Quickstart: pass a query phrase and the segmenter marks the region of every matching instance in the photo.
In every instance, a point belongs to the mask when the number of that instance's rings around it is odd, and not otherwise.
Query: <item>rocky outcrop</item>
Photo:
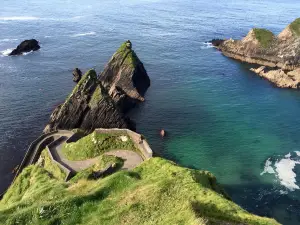
[[[296,89],[300,88],[300,69],[292,70],[294,71],[289,71],[287,72],[281,69],[269,69],[264,66],[262,66],[256,69],[252,68],[253,69],[249,69],[254,72],[260,76],[270,81],[276,85],[277,87],[284,88],[292,88]]]
[[[235,40],[231,39],[222,41],[212,42],[212,44],[226,56],[248,63],[258,64],[269,68],[273,68],[276,72],[272,72],[272,76],[268,71],[269,75],[262,75],[280,87],[298,87],[298,85],[291,84],[288,80],[296,78],[289,78],[288,72],[296,70],[300,67],[300,18],[289,25],[277,36],[265,29],[258,29],[256,28],[251,30],[246,37],[241,40]],[[283,84],[282,76],[286,79],[287,83]],[[278,69],[285,70],[280,72]],[[274,78],[270,79],[270,75]],[[292,82],[296,84],[296,81]]]
[[[137,103],[144,101],[144,95],[150,85],[150,80],[142,63],[132,49],[132,45],[129,40],[122,45],[112,57],[102,73],[97,77],[95,70],[88,71],[80,80],[64,103],[57,107],[52,114],[49,122],[44,131],[45,133],[59,129],[70,129],[79,128],[90,132],[96,128],[127,128],[135,131],[135,124],[124,114],[129,110]],[[76,68],[73,73],[76,77],[80,75],[80,70]]]
[[[76,68],[75,68],[72,73],[73,75],[73,81],[77,83],[79,82],[82,76],[82,73],[80,69]]]
[[[44,133],[59,129],[68,129],[79,128],[90,132],[96,128],[127,128],[135,130],[135,126],[133,122],[122,113],[114,103],[111,97],[107,93],[105,89],[97,79],[97,73],[93,70],[89,70],[75,87],[64,103],[58,106],[51,115],[50,120],[44,131]]]
[[[150,80],[144,67],[143,64],[132,49],[132,43],[129,41],[125,41],[117,51],[112,57],[99,77],[101,84],[107,89],[109,94],[112,98],[117,106],[124,112],[126,112],[132,108],[136,104],[144,101],[144,96],[146,92],[150,85]]]
[[[12,56],[16,55],[20,55],[24,53],[32,51],[36,51],[40,49],[39,42],[37,40],[33,39],[29,40],[27,40],[23,41],[20,45],[16,46],[18,47],[12,51],[9,55]]]

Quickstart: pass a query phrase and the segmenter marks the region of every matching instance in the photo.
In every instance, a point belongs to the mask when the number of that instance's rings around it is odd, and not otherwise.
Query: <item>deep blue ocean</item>
[[[275,218],[283,224],[293,225],[300,224],[300,91],[276,88],[272,84],[249,71],[251,66],[225,57],[205,42],[214,38],[242,38],[253,27],[263,27],[278,33],[300,15],[300,3],[296,0],[238,0],[195,1],[189,0],[126,0],[120,1],[106,0],[64,1],[54,0],[50,1],[30,0],[19,1],[1,0],[0,5],[0,186],[0,193],[7,187],[12,178],[11,170],[21,161],[30,142],[40,135],[53,109],[65,99],[74,86],[72,79],[72,71],[76,66],[85,71],[93,67],[99,73],[122,42],[130,38],[137,54],[144,63],[152,82],[146,96],[146,101],[131,112],[131,116],[137,123],[137,129],[146,136],[155,152],[184,166],[212,171],[236,203],[256,214]],[[40,41],[41,47],[40,51],[17,57],[6,57],[8,49],[15,48],[23,39],[35,38]],[[169,134],[164,140],[159,137],[159,132],[163,127]]]

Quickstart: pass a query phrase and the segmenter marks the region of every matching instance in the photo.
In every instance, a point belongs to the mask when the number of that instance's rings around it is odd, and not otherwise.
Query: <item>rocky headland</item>
[[[259,65],[265,67],[253,68],[252,71],[274,83],[277,86],[283,88],[300,88],[300,17],[290,24],[277,36],[270,31],[263,29],[254,28],[241,40],[235,40],[231,39],[225,40],[216,39],[212,41],[212,44],[226,56],[245,62]]]
[[[39,43],[38,41],[34,39],[29,39],[31,40],[25,40],[18,45],[17,48],[12,51],[9,55],[11,56],[20,55],[27,52],[36,51],[40,49]]]
[[[82,77],[71,93],[67,98],[64,103],[60,105],[55,109],[50,117],[50,121],[44,130],[44,133],[59,129],[70,129],[79,128],[90,132],[96,128],[127,128],[135,131],[135,124],[124,114],[129,111],[136,103],[144,101],[144,95],[150,85],[150,80],[142,63],[132,49],[132,45],[130,41],[125,41],[113,56],[106,66],[103,72],[98,77],[95,70],[90,70],[86,73]]]

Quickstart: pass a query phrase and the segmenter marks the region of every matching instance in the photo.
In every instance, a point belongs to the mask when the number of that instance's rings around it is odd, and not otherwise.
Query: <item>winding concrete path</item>
[[[92,166],[96,163],[99,157],[97,157],[85,160],[79,161],[72,161],[67,159],[62,152],[62,146],[67,140],[71,135],[67,134],[55,142],[55,144],[48,148],[51,152],[55,160],[63,165],[72,171],[77,172],[88,168]],[[112,155],[123,159],[124,160],[124,164],[122,168],[124,170],[129,170],[134,168],[144,161],[143,160],[141,156],[137,153],[133,151],[129,150],[114,150],[106,153],[104,154],[108,155]]]

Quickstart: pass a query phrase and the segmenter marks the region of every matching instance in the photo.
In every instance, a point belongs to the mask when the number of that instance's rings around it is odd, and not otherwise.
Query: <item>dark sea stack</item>
[[[23,41],[20,45],[16,46],[18,47],[12,51],[9,55],[12,56],[16,55],[20,55],[24,53],[32,51],[36,51],[40,49],[39,42],[37,40],[33,39],[29,40],[27,40]]]
[[[44,129],[44,133],[59,129],[70,129],[79,128],[90,132],[96,128],[127,128],[135,131],[135,124],[128,118],[115,106],[114,102],[100,82],[97,79],[97,73],[93,70],[89,70],[81,79],[75,87],[64,103],[58,106],[51,115],[49,123]]]
[[[112,98],[117,106],[124,112],[128,111],[138,103],[144,101],[144,96],[146,92],[150,85],[150,80],[148,75],[142,63],[136,54],[132,49],[132,43],[129,41],[125,41],[117,51],[112,57],[99,77],[101,84],[107,89],[109,94]]]
[[[286,27],[280,34],[276,36],[272,32],[265,29],[261,29],[255,28],[250,30],[246,37],[241,40],[237,40],[229,39],[215,45],[224,55],[244,62],[261,65],[267,67],[268,72],[261,71],[260,69],[256,70],[255,68],[251,71],[259,71],[256,73],[277,85],[275,86],[286,88],[299,88],[300,86],[300,31],[300,17]]]
[[[82,76],[82,73],[80,69],[76,68],[75,68],[72,73],[73,75],[73,81],[77,83],[79,82]]]
[[[216,47],[220,46],[225,40],[221,39],[214,39],[210,41],[211,44]]]

